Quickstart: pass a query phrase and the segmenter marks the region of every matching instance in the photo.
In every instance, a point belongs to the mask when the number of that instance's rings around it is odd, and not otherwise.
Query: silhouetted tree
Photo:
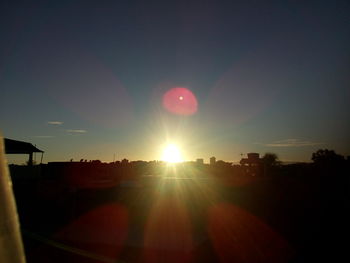
[[[263,157],[261,158],[264,165],[268,167],[276,166],[276,165],[280,164],[280,160],[279,162],[277,154],[273,153],[265,153]]]
[[[315,164],[320,165],[334,166],[342,164],[345,160],[344,156],[338,154],[333,150],[323,149],[319,149],[318,151],[312,154],[312,160]]]
[[[125,158],[120,162],[124,165],[127,165],[129,162],[129,160]]]

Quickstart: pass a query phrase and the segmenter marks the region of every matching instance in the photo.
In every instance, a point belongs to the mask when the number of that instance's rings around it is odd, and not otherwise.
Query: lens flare
[[[194,248],[194,241],[192,235],[191,223],[188,212],[185,205],[180,201],[178,199],[169,197],[160,199],[155,203],[150,212],[145,229],[145,231],[142,258],[142,262],[152,263],[163,262],[181,262],[188,263],[193,262],[193,257],[192,252]]]
[[[103,259],[105,258],[116,262],[120,254],[124,247],[126,239],[128,235],[128,228],[129,218],[127,209],[122,205],[117,203],[108,204],[102,205],[80,216],[61,229],[54,235],[54,239],[60,243],[66,245],[61,248],[66,250],[66,246],[74,248],[71,259],[76,259],[68,262],[103,262],[94,258],[97,257]],[[45,248],[44,251],[40,250],[40,256],[49,257],[49,259],[42,262],[51,262],[52,254],[45,255]],[[84,256],[83,260],[81,256]]]
[[[182,87],[177,87],[169,90],[163,95],[163,107],[168,111],[174,114],[181,115],[191,115],[196,113],[197,112],[198,104],[196,97],[189,89]]]
[[[213,247],[221,262],[289,262],[293,254],[293,250],[285,239],[257,217],[242,209],[232,204],[226,203],[216,203],[208,209],[208,231]],[[259,251],[259,253],[252,253],[252,251]]]

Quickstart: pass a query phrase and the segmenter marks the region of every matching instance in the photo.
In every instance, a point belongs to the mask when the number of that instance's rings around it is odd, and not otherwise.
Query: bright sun
[[[162,160],[171,163],[176,163],[181,162],[183,161],[181,155],[181,153],[179,149],[176,145],[172,144],[168,144],[164,149],[162,155]]]

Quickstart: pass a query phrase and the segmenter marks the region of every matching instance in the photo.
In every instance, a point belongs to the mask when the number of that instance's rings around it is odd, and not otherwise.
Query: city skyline
[[[229,164],[235,165],[244,163],[248,160],[263,160],[266,156],[276,158],[275,161],[282,164],[303,163],[311,163],[314,154],[313,152],[310,161],[295,161],[281,160],[276,152],[267,152],[263,154],[253,152],[241,153],[240,154],[241,159],[230,161],[218,159],[213,155],[207,159],[198,156],[194,159],[184,159],[180,150],[175,144],[169,144],[164,148],[160,158],[151,160],[143,160],[139,159],[135,160],[130,160],[126,157],[116,158],[116,154],[113,154],[112,161],[97,159],[91,160],[83,158],[77,159],[72,158],[68,160],[58,160],[43,162],[44,153],[45,152],[28,142],[18,141],[5,138],[5,147],[7,154],[9,164],[15,164],[24,165],[33,164],[37,164],[53,162],[76,162],[80,163],[82,162],[86,163],[87,162],[116,163],[131,162],[129,163],[146,162],[150,163],[153,162],[159,162],[171,164],[191,163],[216,165],[214,164],[222,162]],[[6,144],[8,143],[10,148],[8,150]],[[343,156],[343,158],[347,158],[350,156]],[[25,159],[29,156],[29,161]],[[31,150],[31,154],[27,152]],[[41,155],[38,158],[37,155]]]

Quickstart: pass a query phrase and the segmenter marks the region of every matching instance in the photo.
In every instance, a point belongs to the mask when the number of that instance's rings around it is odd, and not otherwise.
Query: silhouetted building
[[[216,161],[216,158],[215,157],[211,157],[210,160],[210,165],[215,165]]]
[[[259,157],[259,153],[249,153],[247,154],[248,158],[242,158],[240,162],[241,165],[245,165],[252,166],[261,164],[262,162],[261,158]]]
[[[259,153],[249,153],[247,154],[248,158],[243,158],[239,161],[241,165],[246,167],[246,170],[245,170],[247,174],[255,176],[256,175],[261,175],[263,172],[263,162],[259,155]]]

